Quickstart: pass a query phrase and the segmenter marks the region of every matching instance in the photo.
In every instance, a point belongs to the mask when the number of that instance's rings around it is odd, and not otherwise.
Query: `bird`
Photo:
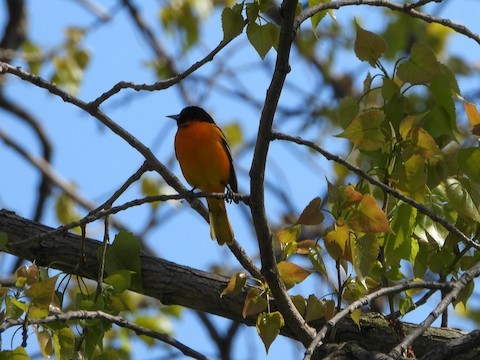
[[[166,116],[177,121],[177,128],[174,144],[176,157],[180,165],[181,170],[187,182],[193,187],[191,191],[198,189],[204,192],[224,192],[227,188],[227,196],[238,192],[237,179],[230,150],[223,132],[216,124],[213,119],[203,108],[196,106],[188,106],[177,115]],[[224,199],[207,198],[209,214],[210,234],[212,241],[216,239],[219,245],[232,245],[234,238],[234,234],[228,218]]]

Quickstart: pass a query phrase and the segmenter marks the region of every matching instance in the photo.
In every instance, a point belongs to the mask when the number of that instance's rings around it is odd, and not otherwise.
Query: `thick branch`
[[[241,313],[247,290],[235,296],[227,295],[220,299],[220,295],[230,278],[205,272],[149,256],[143,255],[141,259],[144,294],[158,299],[166,305],[175,304],[221,316],[236,322],[254,326],[256,317],[252,316],[243,319]],[[25,239],[39,236],[54,229],[16,216],[14,213],[3,210],[0,214],[0,232],[7,233],[9,252],[22,258],[34,261],[41,266],[51,266],[67,273],[75,274],[96,280],[98,273],[97,255],[100,242],[86,238],[85,249],[85,266],[76,272],[75,266],[79,263],[81,240],[79,236],[66,232],[52,236],[34,243],[21,243]],[[388,321],[382,316],[371,313],[363,316],[359,327],[346,317],[336,325],[335,342],[358,342],[366,350],[386,353],[396,345],[394,333]],[[417,356],[421,356],[434,348],[454,339],[463,337],[466,333],[453,329],[430,328],[414,342],[413,347]],[[480,352],[473,350],[458,357],[462,359],[480,357]],[[280,330],[283,335],[296,338],[289,328],[285,327]],[[417,325],[403,324],[405,331],[417,329]],[[325,322],[314,322],[315,328],[321,328]],[[272,303],[272,310],[276,310],[276,304]]]

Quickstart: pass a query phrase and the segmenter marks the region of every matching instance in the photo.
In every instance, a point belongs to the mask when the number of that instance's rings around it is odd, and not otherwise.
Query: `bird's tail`
[[[210,235],[212,239],[216,239],[219,245],[223,245],[225,243],[230,246],[233,242],[234,236],[226,211],[225,203],[223,199],[216,199],[208,198],[207,200],[209,211],[210,231]]]

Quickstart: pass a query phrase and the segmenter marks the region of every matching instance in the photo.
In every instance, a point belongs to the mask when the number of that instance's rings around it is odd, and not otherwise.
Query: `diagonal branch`
[[[33,325],[43,325],[74,320],[80,320],[103,319],[119,326],[120,327],[132,330],[138,335],[144,335],[159,340],[176,348],[181,351],[184,355],[197,359],[204,360],[208,359],[207,357],[185,345],[167,334],[154,331],[129,321],[122,317],[109,314],[99,310],[97,311],[78,310],[76,311],[69,311],[65,313],[60,313],[37,319],[28,318],[28,324]],[[0,326],[0,334],[11,327],[25,325],[25,320],[20,318],[15,320],[11,318],[6,320]]]
[[[298,29],[303,22],[317,13],[321,11],[332,9],[337,9],[348,6],[354,6],[365,5],[377,7],[384,7],[396,11],[405,13],[415,18],[417,18],[429,23],[437,23],[452,29],[456,32],[464,35],[480,44],[480,36],[474,33],[464,26],[453,22],[451,20],[437,17],[420,12],[411,8],[412,7],[408,3],[402,4],[392,2],[385,0],[343,0],[339,1],[334,1],[326,3],[321,3],[307,9],[297,16],[294,23],[294,29]]]
[[[317,334],[315,338],[306,350],[304,360],[310,360],[315,351],[318,347],[323,345],[323,341],[328,334],[335,326],[338,322],[357,309],[368,304],[375,299],[386,295],[399,293],[411,289],[425,289],[438,290],[451,289],[452,285],[447,283],[410,281],[408,282],[389,287],[382,288],[367,295],[355,301],[332,317],[322,328]]]
[[[412,331],[404,338],[402,342],[395,347],[388,355],[394,358],[398,358],[412,343],[415,340],[424,333],[426,329],[430,327],[433,322],[443,313],[450,304],[457,299],[461,291],[476,278],[480,275],[480,261],[476,265],[464,273],[457,281],[453,283],[453,288],[442,300],[430,314],[419,326],[419,327]]]
[[[300,341],[306,346],[312,341],[315,331],[305,321],[293,304],[284,285],[279,276],[272,244],[272,234],[269,228],[265,212],[264,185],[264,180],[267,155],[271,139],[271,132],[274,116],[287,74],[290,70],[289,59],[291,47],[295,34],[292,27],[297,3],[297,0],[285,0],[281,6],[280,12],[282,17],[278,52],[274,73],[266,97],[260,121],[250,174],[251,181],[250,186],[251,195],[249,204],[258,241],[262,266],[262,271],[278,306],[287,324],[292,330]]]
[[[181,194],[187,193],[187,190],[176,176],[162,163],[156,158],[152,151],[126,130],[119,125],[110,118],[97,107],[85,102],[78,98],[63,90],[54,84],[40,77],[27,72],[22,69],[0,61],[0,74],[9,73],[48,91],[53,94],[59,97],[64,101],[78,107],[97,119],[114,133],[120,137],[141,154],[150,165],[165,181],[169,185]],[[251,270],[255,270],[252,275],[260,273],[238,242],[234,240],[233,244],[229,246],[235,256],[243,266],[249,265]],[[208,220],[208,211],[204,205],[197,199],[187,199],[193,209],[197,211],[207,222]]]
[[[448,231],[461,239],[467,246],[471,246],[480,251],[480,245],[468,237],[455,226],[443,218],[439,216],[426,206],[400,193],[393,188],[385,184],[371,176],[364,171],[338,156],[330,153],[313,142],[279,132],[275,132],[271,134],[273,139],[286,140],[300,145],[304,145],[318,152],[327,159],[338,163],[344,166],[351,171],[366,180],[373,185],[377,186],[385,192],[417,209],[417,210],[431,219],[445,227]]]

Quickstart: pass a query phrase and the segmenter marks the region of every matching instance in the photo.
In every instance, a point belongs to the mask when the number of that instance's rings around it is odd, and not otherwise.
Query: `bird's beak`
[[[179,115],[167,115],[169,116],[165,116],[167,117],[175,120],[178,121],[179,117]]]

